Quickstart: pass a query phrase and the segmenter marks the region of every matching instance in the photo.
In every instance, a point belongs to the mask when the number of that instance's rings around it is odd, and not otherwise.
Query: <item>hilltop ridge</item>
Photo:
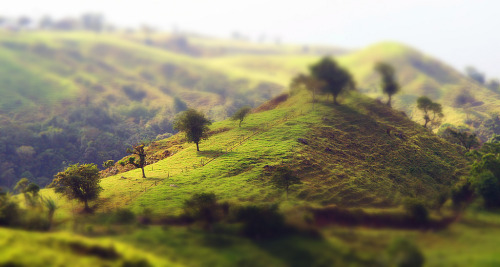
[[[168,155],[146,167],[147,179],[142,179],[138,169],[103,178],[100,185],[104,188],[99,206],[103,211],[126,205],[139,212],[145,205],[160,214],[179,214],[185,199],[195,193],[213,192],[223,201],[261,203],[283,201],[282,193],[269,183],[270,175],[276,166],[288,165],[301,179],[304,183],[293,188],[290,201],[296,205],[306,204],[323,205],[331,204],[361,207],[393,207],[399,205],[403,199],[416,197],[433,201],[439,192],[446,190],[466,171],[466,162],[463,148],[446,142],[410,120],[403,114],[364,96],[354,92],[344,98],[340,106],[333,105],[323,97],[313,112],[309,94],[302,91],[277,104],[275,108],[251,114],[239,128],[235,122],[229,120],[213,123],[211,136],[200,144],[201,151],[197,153],[194,144],[185,143],[182,133],[152,144],[149,150],[152,155]],[[118,162],[115,168],[120,168]]]

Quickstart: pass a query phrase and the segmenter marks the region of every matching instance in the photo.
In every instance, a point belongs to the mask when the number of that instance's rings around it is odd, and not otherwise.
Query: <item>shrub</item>
[[[474,194],[474,190],[471,183],[469,179],[462,178],[460,181],[458,181],[452,189],[451,197],[453,202],[454,207],[457,208],[461,207],[463,204],[468,202],[472,199]]]
[[[237,213],[237,220],[243,223],[243,234],[251,238],[258,239],[265,239],[277,237],[283,235],[289,230],[285,224],[284,216],[277,211],[277,205],[271,205],[269,206],[250,206],[242,207]]]
[[[204,229],[209,229],[213,223],[217,221],[220,217],[219,210],[220,206],[217,204],[217,196],[213,193],[199,193],[194,195],[189,199],[184,202],[184,211],[185,215],[195,220],[200,221],[204,224]]]
[[[427,223],[429,219],[429,215],[428,211],[426,207],[420,200],[414,199],[408,199],[406,200],[405,201],[404,206],[409,215],[415,222],[420,223]]]
[[[113,217],[113,221],[114,223],[123,224],[130,224],[134,222],[135,222],[136,216],[131,210],[124,208],[120,208],[114,213]]]
[[[422,253],[416,245],[409,241],[405,239],[397,239],[389,246],[388,250],[389,262],[388,266],[409,267],[418,267],[423,266],[425,261],[424,257]]]
[[[492,172],[488,171],[484,171],[475,177],[474,181],[474,185],[478,194],[482,196],[484,200],[484,204],[487,208],[498,207],[500,204],[500,186],[497,178],[493,174]]]

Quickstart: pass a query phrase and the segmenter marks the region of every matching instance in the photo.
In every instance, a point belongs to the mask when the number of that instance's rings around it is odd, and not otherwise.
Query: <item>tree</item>
[[[477,193],[483,197],[486,207],[500,207],[500,154],[486,153],[488,154],[483,155],[481,159],[474,162],[470,173],[472,178],[472,182],[475,187]]]
[[[239,127],[241,127],[241,123],[250,112],[251,111],[251,107],[249,106],[245,106],[239,109],[239,110],[235,112],[231,118],[233,120],[239,120]]]
[[[349,72],[338,66],[336,62],[332,59],[328,57],[324,57],[320,62],[310,67],[311,76],[325,83],[323,87],[324,91],[333,95],[334,104],[338,104],[337,100],[337,96],[342,92],[348,89],[354,89],[354,82]]]
[[[180,114],[174,121],[174,129],[185,132],[188,142],[194,142],[196,145],[198,152],[199,150],[199,143],[203,137],[204,139],[209,129],[208,125],[212,123],[207,119],[204,114],[193,109],[188,109]]]
[[[390,108],[391,106],[392,95],[396,94],[399,90],[400,89],[399,84],[396,82],[395,77],[395,71],[394,69],[390,64],[380,62],[375,65],[375,70],[379,72],[379,73],[382,77],[382,81],[381,84],[383,92],[388,95],[389,98],[387,104]]]
[[[271,179],[271,183],[276,187],[280,189],[284,189],[286,193],[286,198],[288,201],[288,195],[290,186],[296,184],[301,184],[301,182],[299,178],[293,174],[293,173],[289,168],[285,167],[278,167],[274,173]]]
[[[443,137],[444,135],[445,139],[453,143],[456,143],[461,145],[469,151],[472,148],[479,146],[479,141],[476,134],[470,133],[468,131],[464,130],[456,130],[450,127],[449,127],[444,130]]]
[[[315,97],[318,92],[320,92],[325,85],[325,82],[303,74],[299,74],[295,77],[294,77],[291,83],[291,88],[296,88],[301,86],[305,86],[306,89],[312,93],[313,111],[314,109],[314,104],[316,101]]]
[[[144,168],[146,164],[146,154],[144,148],[145,144],[142,144],[137,146],[133,146],[133,149],[127,149],[127,153],[137,155],[139,158],[138,162],[135,157],[129,157],[128,159],[128,163],[136,167],[137,168],[141,168],[142,172],[142,178],[146,178]]]
[[[189,199],[184,202],[184,211],[185,215],[189,216],[194,219],[204,222],[204,228],[208,230],[214,222],[218,220],[219,214],[219,206],[217,203],[217,196],[213,193],[197,193]]]
[[[444,116],[442,112],[442,108],[441,104],[433,102],[431,99],[425,96],[422,96],[417,99],[417,108],[423,111],[424,113],[424,118],[425,122],[423,126],[427,129],[427,124],[430,122],[435,122],[436,119]]]
[[[51,228],[53,221],[53,217],[56,210],[57,209],[59,208],[56,203],[52,198],[45,198],[47,199],[43,199],[43,202],[48,211],[48,217],[49,225],[49,229]]]
[[[37,201],[39,195],[38,194],[40,190],[40,188],[37,184],[33,183],[30,183],[28,179],[27,178],[23,178],[18,181],[18,182],[14,188],[14,190],[18,192],[23,194],[25,199],[26,205],[32,207],[36,205]]]
[[[54,187],[56,193],[60,193],[71,199],[76,199],[85,204],[85,211],[90,213],[91,209],[89,207],[88,202],[97,199],[102,189],[99,184],[100,181],[99,176],[99,170],[95,164],[77,164],[71,165],[63,172],[57,173],[49,187]]]
[[[103,168],[108,168],[113,167],[115,163],[114,160],[106,160],[108,161],[104,161],[102,165]]]
[[[487,87],[491,90],[496,92],[500,92],[500,81],[497,79],[492,79],[487,83]]]
[[[471,66],[467,66],[469,67],[466,67],[465,71],[468,77],[472,79],[481,84],[484,84],[485,82],[485,77],[483,73],[481,73],[475,68]]]

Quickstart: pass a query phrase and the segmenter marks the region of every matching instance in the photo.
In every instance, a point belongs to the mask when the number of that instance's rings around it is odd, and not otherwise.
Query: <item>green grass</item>
[[[321,205],[332,204],[371,207],[393,207],[399,205],[405,197],[418,198],[432,202],[441,190],[446,190],[467,170],[462,148],[448,143],[430,133],[401,114],[356,93],[344,97],[339,107],[322,97],[313,112],[308,92],[300,92],[274,109],[251,114],[246,118],[241,127],[237,127],[238,122],[228,120],[214,123],[210,129],[215,133],[200,143],[201,152],[197,152],[195,144],[184,143],[182,134],[158,142],[149,153],[161,153],[168,149],[172,155],[158,162],[145,167],[147,178],[143,180],[140,169],[103,178],[100,183],[104,189],[97,204],[100,211],[110,211],[126,205],[139,214],[146,206],[157,214],[168,215],[180,215],[184,201],[195,193],[214,192],[221,201],[227,201],[234,204],[279,202],[284,200],[283,192],[276,189],[269,182],[270,174],[265,171],[265,166],[287,165],[296,172],[304,184],[293,186],[290,201],[291,205]],[[78,203],[66,203],[60,198],[65,209],[79,207]],[[401,132],[405,135],[406,141],[392,135]],[[307,145],[296,142],[300,137],[308,141]],[[387,135],[387,128],[392,128],[391,136]],[[47,188],[42,194],[52,194]],[[66,211],[66,216],[73,213]]]
[[[89,238],[73,234],[68,232],[48,233],[40,233],[0,228],[0,265],[5,266],[66,266],[70,264],[73,266],[122,266],[126,263],[131,264],[137,264],[142,261],[157,266],[183,266],[183,265],[175,263],[160,255],[155,255],[147,251],[138,249],[131,245],[108,238]]]

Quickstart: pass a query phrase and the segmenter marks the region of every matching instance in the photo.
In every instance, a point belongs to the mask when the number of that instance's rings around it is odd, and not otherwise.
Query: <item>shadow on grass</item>
[[[223,154],[225,154],[225,150],[224,150],[218,149],[220,150],[205,150],[199,151],[198,150],[197,155],[206,157],[213,158],[220,156]]]
[[[334,247],[325,240],[319,237],[311,237],[299,235],[293,235],[269,241],[260,241],[255,244],[275,257],[279,258],[284,262],[286,266],[344,266],[348,264],[358,263],[363,265],[370,264],[367,260],[361,260],[359,257],[352,253],[346,254],[341,253],[338,249]]]

